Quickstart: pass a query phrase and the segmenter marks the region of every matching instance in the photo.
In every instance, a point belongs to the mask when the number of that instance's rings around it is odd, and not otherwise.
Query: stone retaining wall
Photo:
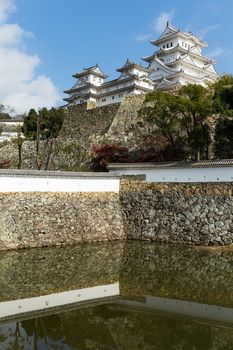
[[[177,243],[201,245],[230,245],[233,241],[233,183],[197,183],[193,184],[173,183],[168,184],[156,183],[147,183],[131,180],[133,181],[123,181],[121,191],[121,200],[126,234],[128,239],[146,240],[164,243]]]
[[[0,193],[0,250],[90,242],[118,240],[128,239],[133,240],[145,240],[163,243],[173,243],[199,245],[231,245],[233,241],[233,183],[197,183],[193,184],[175,183],[166,184],[158,183],[146,183],[142,181],[130,180],[122,180],[120,193],[108,192],[68,192],[44,192]]]
[[[119,108],[120,104],[115,104],[96,108],[91,110],[87,110],[85,104],[84,106],[80,105],[70,107],[66,110],[66,114],[63,125],[58,138],[57,137],[53,160],[53,168],[58,170],[81,171],[89,169],[91,157],[90,156],[90,139],[95,135],[97,138],[106,133],[110,126]]]
[[[118,240],[123,239],[124,235],[121,211],[118,193],[107,193],[101,193],[0,193],[0,206],[1,210],[0,223],[0,244],[1,250],[10,249],[57,245],[88,242]]]

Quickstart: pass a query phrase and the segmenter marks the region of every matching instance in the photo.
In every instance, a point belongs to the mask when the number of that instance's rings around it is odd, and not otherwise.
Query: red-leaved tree
[[[6,169],[10,168],[11,163],[10,160],[0,160],[0,169]]]

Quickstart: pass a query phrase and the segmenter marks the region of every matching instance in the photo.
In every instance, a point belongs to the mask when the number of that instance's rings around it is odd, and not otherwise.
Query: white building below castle
[[[123,67],[116,70],[121,74],[117,79],[109,81],[105,81],[107,77],[101,70],[98,65],[84,69],[80,72],[73,75],[77,80],[75,84],[71,89],[64,91],[68,96],[65,100],[70,105],[82,104],[88,102],[97,107],[121,102],[125,96],[140,94],[144,94],[156,90],[176,90],[183,85],[192,84],[197,84],[205,86],[216,81],[218,76],[214,66],[215,61],[202,55],[202,49],[208,45],[191,32],[187,33],[179,29],[173,28],[168,22],[166,27],[159,39],[150,42],[158,48],[153,55],[141,58],[149,64],[146,68],[129,60],[127,60]]]

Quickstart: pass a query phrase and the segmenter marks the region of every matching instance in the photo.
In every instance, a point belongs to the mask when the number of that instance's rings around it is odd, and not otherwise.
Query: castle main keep
[[[93,107],[98,107],[115,103],[121,102],[125,96],[143,94],[156,90],[176,90],[180,87],[187,84],[197,84],[205,86],[216,81],[218,76],[214,66],[216,62],[210,58],[204,56],[201,50],[209,45],[192,33],[175,28],[167,22],[166,28],[159,38],[151,41],[152,45],[156,46],[157,50],[151,56],[142,57],[143,61],[147,62],[147,67],[133,62],[128,59],[124,65],[116,70],[121,74],[117,79],[106,81],[107,77],[102,71],[98,65],[86,68],[72,76],[77,80],[73,88],[63,91],[69,96],[64,99],[69,105],[74,105],[88,103]]]

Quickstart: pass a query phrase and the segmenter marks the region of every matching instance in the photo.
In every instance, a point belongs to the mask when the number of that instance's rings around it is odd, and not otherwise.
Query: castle
[[[116,70],[121,74],[116,80],[105,81],[107,77],[101,70],[98,65],[84,69],[80,72],[73,75],[77,80],[74,86],[71,89],[63,91],[69,96],[63,99],[70,105],[89,103],[92,107],[98,107],[110,104],[121,102],[125,96],[136,94],[144,94],[156,90],[176,90],[183,85],[190,84],[198,84],[205,86],[217,80],[218,76],[214,66],[216,62],[202,54],[202,49],[208,46],[206,43],[190,32],[186,32],[175,28],[167,22],[166,28],[159,38],[150,42],[158,48],[153,55],[144,57],[141,59],[148,63],[147,67],[142,66],[127,59],[126,63],[122,67]]]

